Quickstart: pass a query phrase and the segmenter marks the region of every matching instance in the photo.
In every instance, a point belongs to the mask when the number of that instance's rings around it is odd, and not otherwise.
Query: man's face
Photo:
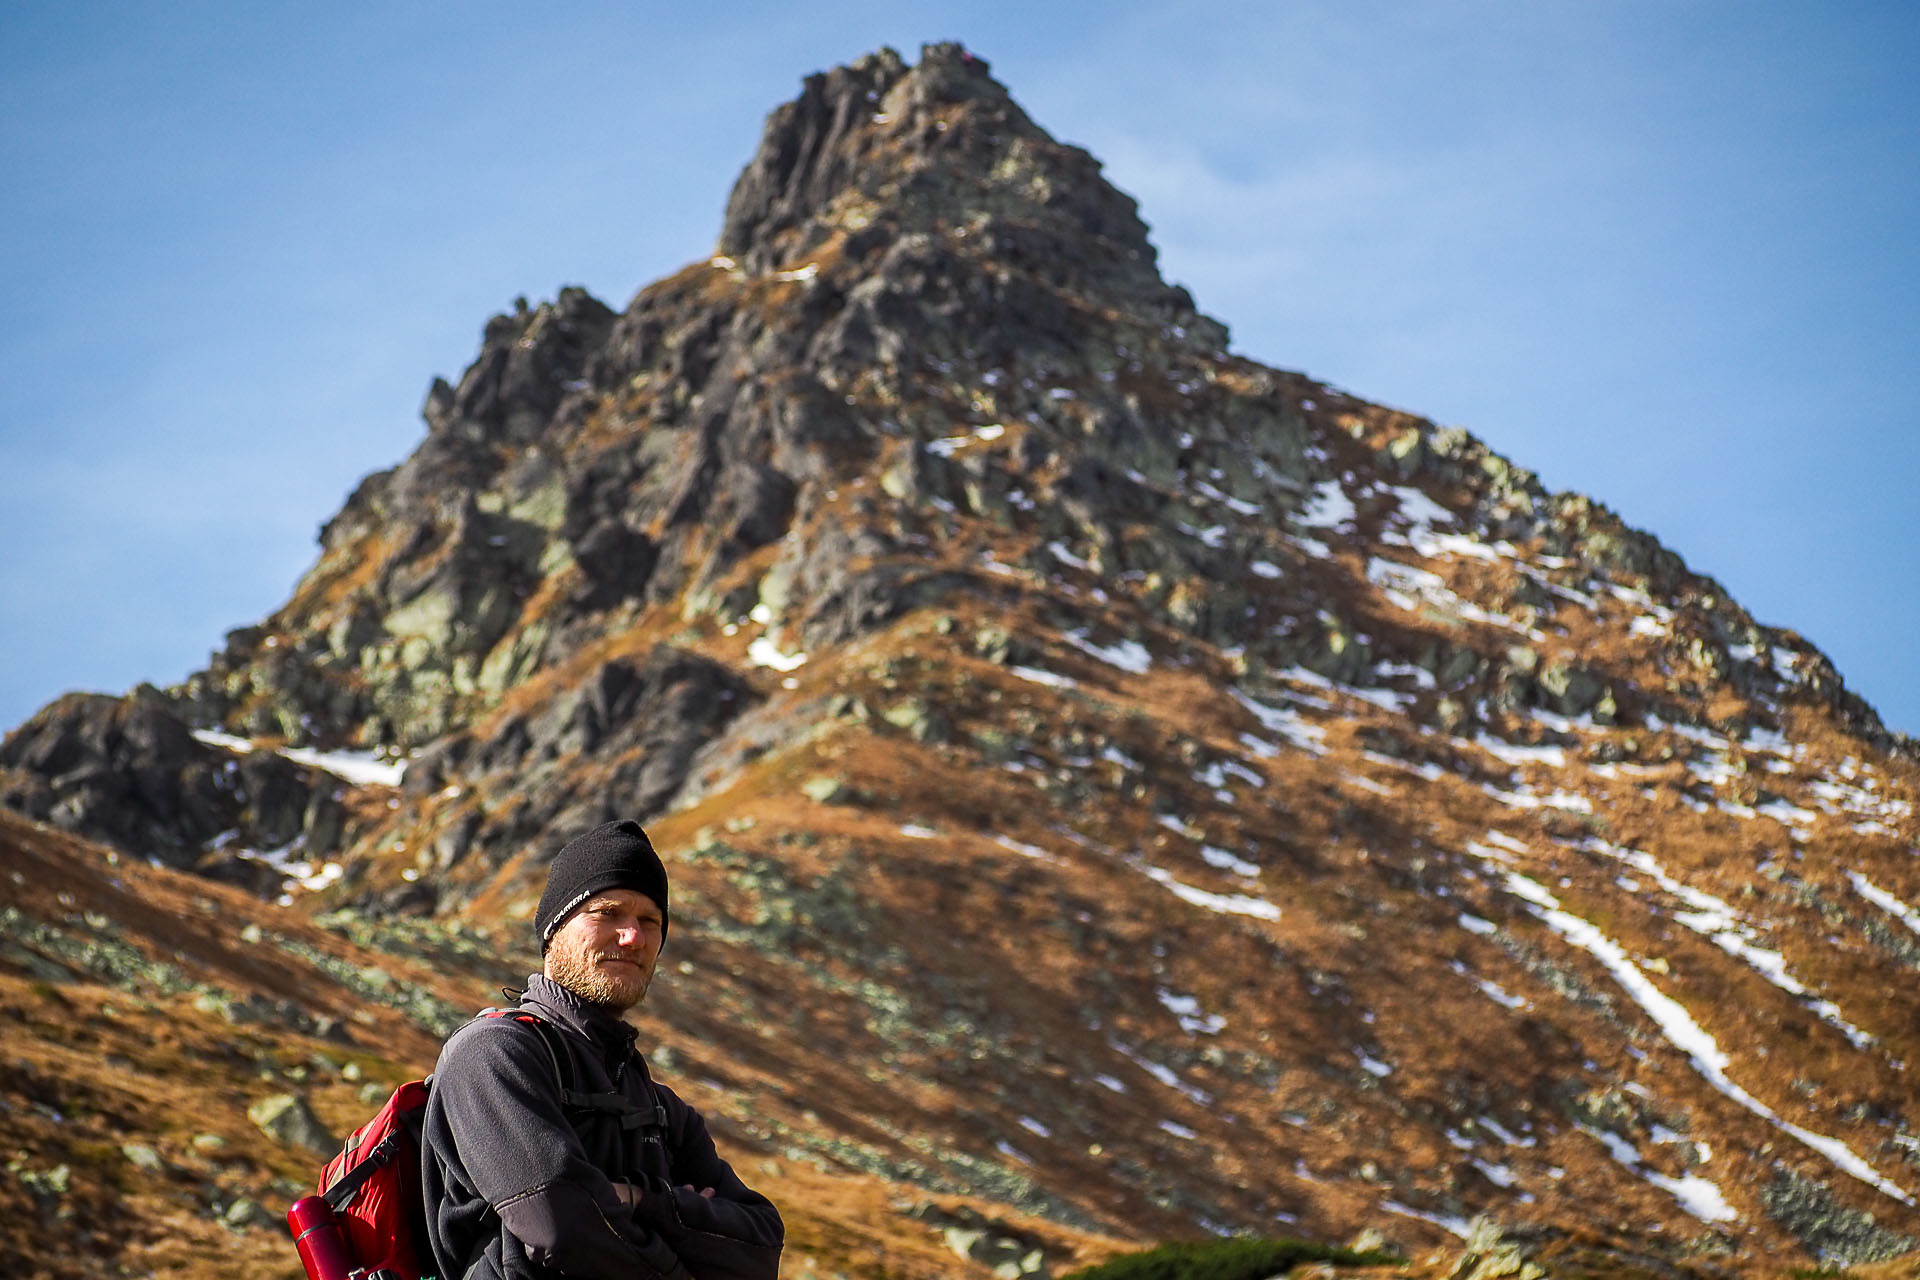
[[[616,888],[594,894],[559,927],[551,938],[543,967],[547,977],[581,998],[621,1015],[639,1003],[648,990],[663,940],[665,919],[654,900],[632,889]]]

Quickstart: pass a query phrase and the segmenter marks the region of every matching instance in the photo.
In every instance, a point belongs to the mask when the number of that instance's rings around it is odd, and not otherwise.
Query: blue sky
[[[801,76],[878,47],[957,37],[981,54],[1044,128],[1090,149],[1140,202],[1169,277],[1186,284],[1244,354],[1470,430],[1556,487],[1590,493],[1718,579],[1762,621],[1805,633],[1895,728],[1920,733],[1919,534],[1906,491],[1920,475],[1920,98],[1904,83],[1920,56],[1920,6],[1719,0],[1442,2],[726,5],[392,3],[301,6],[16,3],[0,19],[0,233],[0,302],[0,727],[67,690],[178,681],[235,627],[267,615],[315,557],[315,535],[362,474],[402,459],[422,436],[417,410],[432,375],[458,376],[489,314],[576,282],[619,307],[643,284],[711,251],[731,181],[753,151],[765,113],[797,91]]]

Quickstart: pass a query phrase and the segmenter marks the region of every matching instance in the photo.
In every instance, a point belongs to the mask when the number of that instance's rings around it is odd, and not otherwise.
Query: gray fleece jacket
[[[422,1137],[423,1184],[429,1237],[441,1280],[548,1280],[560,1276],[605,1280],[776,1280],[785,1229],[772,1202],[746,1187],[718,1153],[698,1112],[649,1076],[629,1025],[536,974],[520,1007],[541,1017],[553,1031],[508,1016],[477,1020],[456,1032],[444,1047],[432,1080]],[[596,1111],[563,1106],[562,1086],[597,1099]],[[618,1179],[640,1190],[637,1206],[624,1208],[614,1185]],[[555,1052],[568,1055],[557,1078]]]

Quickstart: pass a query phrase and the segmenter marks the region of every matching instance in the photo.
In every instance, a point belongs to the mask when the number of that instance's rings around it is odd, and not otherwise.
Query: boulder
[[[122,1156],[139,1171],[148,1174],[158,1174],[165,1173],[169,1167],[154,1147],[145,1143],[128,1142],[121,1145]]]
[[[888,723],[906,731],[915,741],[937,743],[949,741],[952,735],[952,725],[948,717],[923,698],[910,698],[885,710],[882,716]]]
[[[251,1198],[241,1197],[228,1206],[219,1216],[222,1224],[231,1230],[238,1232],[284,1226],[280,1217]]]
[[[1583,667],[1569,660],[1561,659],[1548,664],[1537,676],[1537,685],[1552,709],[1562,715],[1577,716],[1593,710],[1604,699],[1611,705],[1611,693],[1602,679]]]
[[[595,594],[591,603],[602,606],[620,600],[642,597],[659,558],[659,548],[652,539],[617,519],[611,519],[593,525],[572,545],[573,558]]]
[[[340,1147],[340,1140],[326,1129],[314,1114],[306,1100],[298,1094],[281,1093],[258,1100],[248,1108],[248,1119],[267,1136],[284,1145],[297,1146],[326,1157],[336,1154]]]
[[[855,796],[854,789],[842,778],[825,775],[811,777],[802,786],[802,792],[810,799],[817,803],[828,805],[853,803]]]
[[[740,462],[720,475],[721,498],[716,514],[716,524],[723,532],[709,568],[710,575],[749,552],[774,540],[785,532],[793,516],[796,488],[791,478],[760,462]]]

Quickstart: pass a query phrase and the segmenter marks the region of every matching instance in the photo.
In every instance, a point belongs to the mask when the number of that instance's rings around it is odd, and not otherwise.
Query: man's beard
[[[551,979],[583,1000],[621,1015],[644,1000],[653,974],[653,968],[636,960],[632,966],[602,967],[594,962],[600,959],[632,959],[616,951],[601,951],[558,934],[551,944],[546,965]]]

